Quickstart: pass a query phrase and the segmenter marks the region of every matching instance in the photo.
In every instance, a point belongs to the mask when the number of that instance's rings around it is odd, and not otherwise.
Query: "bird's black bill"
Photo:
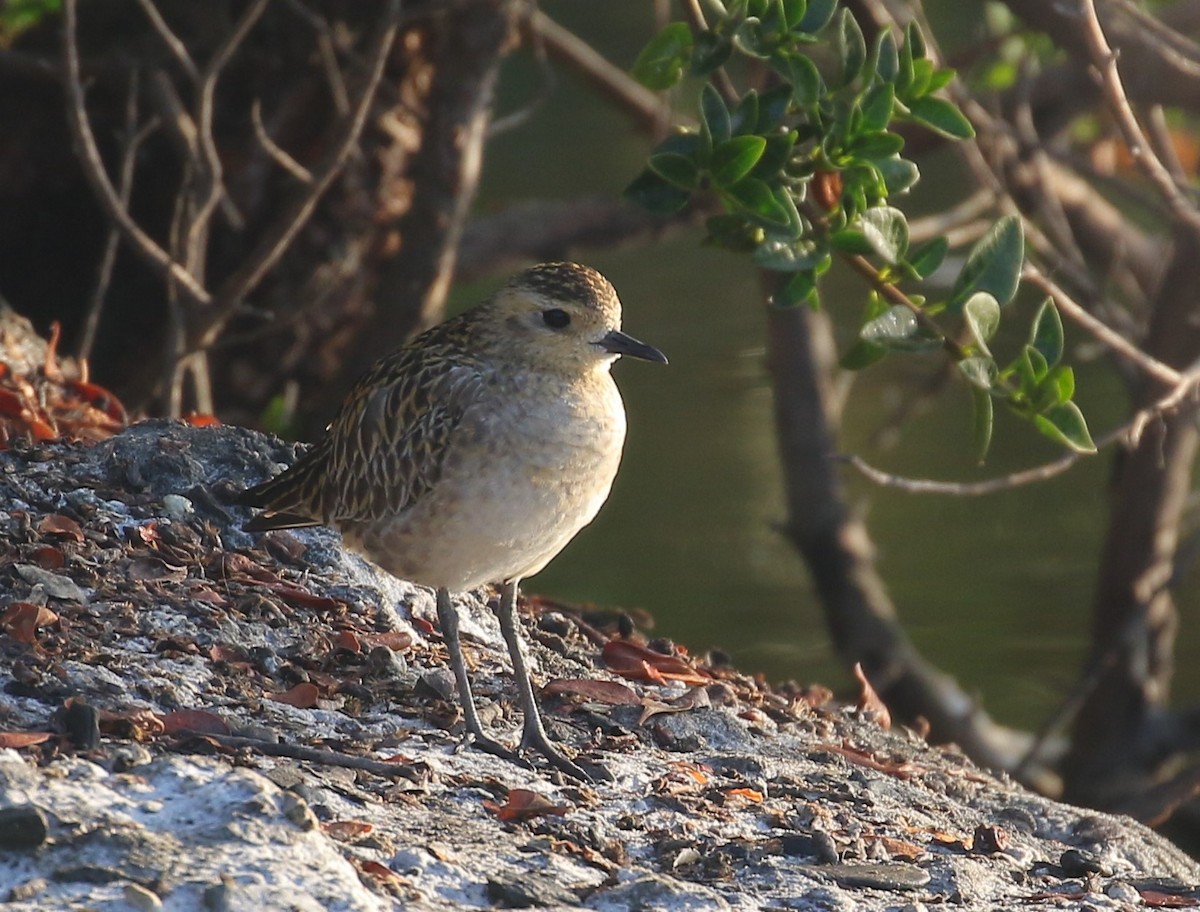
[[[648,361],[664,364],[668,363],[666,356],[659,350],[632,337],[627,334],[617,330],[613,330],[604,336],[598,344],[607,352],[628,356]]]

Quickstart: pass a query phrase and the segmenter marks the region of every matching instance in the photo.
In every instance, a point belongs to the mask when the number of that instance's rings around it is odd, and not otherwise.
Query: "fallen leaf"
[[[53,733],[49,732],[0,732],[0,749],[17,749],[43,743],[57,736]]]
[[[38,566],[45,570],[53,571],[63,568],[66,562],[66,557],[60,549],[51,545],[40,545],[30,552],[29,557]]]
[[[856,662],[853,669],[855,677],[859,681],[861,688],[857,706],[858,711],[864,718],[875,721],[882,729],[889,730],[892,722],[889,710],[879,697],[867,678],[860,663]]]
[[[333,641],[333,645],[335,649],[357,654],[362,653],[362,645],[360,639],[353,631],[344,630],[337,633]]]
[[[298,708],[305,709],[314,708],[317,704],[319,690],[316,685],[304,681],[284,693],[267,694],[265,698]]]
[[[31,644],[35,642],[37,629],[53,624],[59,620],[59,616],[47,607],[25,602],[14,602],[0,616],[0,626],[14,639],[22,643]]]
[[[354,860],[361,871],[365,874],[379,880],[392,881],[397,881],[401,879],[399,875],[383,864],[373,860]]]
[[[646,680],[661,684],[669,680],[698,685],[707,684],[712,680],[711,676],[705,675],[677,656],[659,653],[626,639],[611,639],[602,649],[602,658],[606,665],[617,674],[636,680]]]
[[[556,805],[548,799],[531,790],[523,789],[514,789],[509,792],[506,803],[502,805],[486,800],[482,802],[484,808],[501,820],[506,822],[529,819],[534,817],[552,815],[564,815],[571,809],[570,805]]]
[[[370,647],[385,646],[395,651],[400,651],[409,648],[413,642],[412,635],[404,631],[393,630],[374,633],[368,633],[360,638]]]
[[[548,682],[541,690],[544,695],[578,696],[585,701],[615,706],[630,705],[638,705],[641,701],[637,694],[629,687],[618,682],[594,679],[573,679],[557,678]]]
[[[198,413],[193,411],[186,413],[181,417],[183,421],[193,427],[201,428],[208,427],[217,427],[222,424],[215,416],[210,414]]]
[[[1137,889],[1142,900],[1147,906],[1159,908],[1171,908],[1194,907],[1200,904],[1200,900],[1193,896],[1169,893],[1151,889]]]
[[[203,710],[176,710],[159,716],[165,734],[175,734],[186,731],[195,733],[224,735],[230,733],[229,725],[219,715]]]
[[[925,851],[919,844],[893,837],[883,836],[874,840],[885,849],[890,857],[913,861],[920,857]]]
[[[58,535],[66,537],[80,543],[84,541],[83,531],[78,522],[71,518],[60,514],[48,514],[38,523],[38,531],[44,535]]]
[[[350,841],[358,839],[372,832],[374,828],[372,824],[364,821],[352,820],[339,820],[337,821],[329,821],[321,824],[322,830],[333,838],[343,841]]]
[[[754,789],[746,787],[735,787],[737,788],[728,789],[726,793],[730,796],[742,798],[753,803],[761,803],[765,800],[762,793]]]
[[[306,608],[319,611],[334,610],[342,607],[343,603],[330,597],[316,595],[301,588],[285,582],[269,583],[268,588],[284,601],[293,607]]]

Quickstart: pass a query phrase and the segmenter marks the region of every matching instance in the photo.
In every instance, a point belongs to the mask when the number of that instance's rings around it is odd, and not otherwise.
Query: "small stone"
[[[168,517],[175,521],[181,522],[185,521],[195,513],[194,505],[188,498],[175,494],[167,494],[162,499],[164,509]]]
[[[1137,907],[1142,905],[1141,894],[1130,884],[1120,881],[1114,881],[1105,888],[1106,895],[1129,907]]]
[[[48,882],[43,878],[34,878],[14,886],[9,892],[5,901],[11,903],[21,902],[29,900],[44,892],[48,887]]]
[[[45,813],[35,805],[28,804],[11,807],[0,808],[0,849],[19,850],[36,848],[44,843],[48,835],[48,822]]]
[[[14,564],[17,573],[21,578],[32,585],[41,587],[45,594],[52,598],[84,604],[88,603],[88,595],[81,587],[68,577],[45,570],[35,565],[25,564]]]
[[[289,792],[284,792],[280,799],[284,816],[291,822],[303,831],[310,831],[319,827],[319,822],[309,804],[296,794]]]
[[[163,904],[160,898],[156,893],[137,883],[127,883],[124,887],[123,891],[125,899],[131,907],[142,912],[154,912],[163,908]]]

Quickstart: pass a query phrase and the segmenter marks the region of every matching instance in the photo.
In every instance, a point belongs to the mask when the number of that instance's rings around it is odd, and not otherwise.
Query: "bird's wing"
[[[440,477],[446,454],[464,413],[484,386],[480,372],[471,360],[450,355],[440,346],[409,346],[380,361],[350,392],[323,440],[283,474],[247,492],[242,502],[265,507],[267,512],[251,520],[247,528],[253,530],[340,521],[363,522],[401,513],[419,499]]]

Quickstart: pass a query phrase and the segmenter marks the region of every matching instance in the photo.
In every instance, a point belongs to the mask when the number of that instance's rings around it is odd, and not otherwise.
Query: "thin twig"
[[[1093,64],[1099,75],[1103,92],[1132,158],[1146,177],[1158,190],[1174,216],[1194,230],[1200,232],[1200,211],[1174,180],[1170,172],[1154,152],[1139,123],[1126,94],[1117,65],[1117,55],[1109,45],[1098,17],[1093,0],[1080,0],[1081,21],[1083,32]]]
[[[589,44],[539,10],[535,10],[523,23],[531,43],[540,43],[551,58],[572,70],[583,79],[603,98],[615,103],[634,118],[640,128],[652,134],[660,134],[668,122],[669,110],[664,104],[660,95],[640,85],[623,70],[615,66],[601,55]]]
[[[198,83],[200,78],[199,71],[191,57],[184,42],[178,38],[166,23],[157,7],[152,0],[137,0],[155,32],[194,84]]]
[[[1036,482],[1047,480],[1063,473],[1090,454],[1071,451],[1056,459],[1042,465],[985,481],[961,483],[909,478],[885,472],[872,466],[860,457],[853,454],[838,455],[836,458],[849,464],[874,483],[916,494],[936,494],[960,496],[978,496],[1006,491]],[[1151,405],[1135,414],[1131,420],[1101,436],[1095,443],[1098,450],[1119,442],[1133,446],[1150,423],[1180,408],[1189,396],[1195,397],[1200,389],[1200,362],[1179,375],[1179,380],[1171,390]]]
[[[216,85],[222,72],[264,12],[270,0],[254,0],[242,13],[234,28],[217,49],[204,68],[198,93],[196,117],[200,149],[204,166],[200,173],[205,186],[200,203],[191,214],[191,219],[184,237],[184,261],[194,275],[203,276],[209,227],[212,215],[224,195],[223,168],[213,132],[213,119]]]
[[[223,746],[249,749],[268,756],[283,757],[311,762],[326,766],[333,766],[363,771],[387,778],[402,778],[412,781],[420,781],[423,777],[421,772],[401,763],[378,760],[337,751],[262,739],[200,731],[183,730],[175,733],[180,740],[191,738],[213,741]]]
[[[337,56],[332,31],[325,17],[309,8],[299,0],[285,0],[285,5],[312,27],[315,32],[319,58],[325,72],[335,110],[338,116],[346,116],[351,110],[349,94],[337,62]]]
[[[122,207],[127,209],[132,191],[137,156],[142,143],[159,125],[158,119],[154,118],[139,129],[137,122],[138,114],[139,70],[131,70],[125,110],[124,140],[118,177],[118,197]],[[77,352],[80,361],[85,362],[90,358],[104,306],[121,237],[118,227],[113,223],[109,227],[97,274],[97,279],[88,304]]]
[[[158,273],[184,290],[192,301],[201,304],[211,304],[212,296],[192,275],[137,224],[123,204],[106,171],[87,115],[82,84],[80,80],[80,64],[77,40],[77,0],[63,0],[64,23],[63,44],[68,122],[84,172],[108,218],[120,228],[123,237],[140,256]]]
[[[251,106],[251,119],[256,137],[264,150],[273,161],[303,184],[312,184],[312,173],[278,145],[274,141],[269,135],[261,118],[261,100],[256,97]]]
[[[740,101],[740,96],[727,71],[723,66],[713,72],[709,77],[725,102],[730,106],[734,105]],[[683,0],[682,7],[685,15],[694,31],[699,32],[708,30],[707,22],[697,0]]]
[[[1046,292],[1054,301],[1060,311],[1115,353],[1124,357],[1149,375],[1164,383],[1172,385],[1180,383],[1182,376],[1180,372],[1148,354],[1087,311],[1083,306],[1073,300],[1063,289],[1031,263],[1027,263],[1023,270],[1023,278]]]
[[[301,229],[307,222],[321,197],[340,173],[355,149],[377,91],[396,33],[400,7],[400,0],[391,0],[380,17],[369,53],[370,69],[355,109],[342,125],[333,150],[322,165],[313,171],[313,181],[268,231],[259,245],[243,265],[225,280],[216,295],[216,306],[202,314],[189,338],[192,349],[206,348],[213,343],[226,323],[247,296],[278,261]]]

